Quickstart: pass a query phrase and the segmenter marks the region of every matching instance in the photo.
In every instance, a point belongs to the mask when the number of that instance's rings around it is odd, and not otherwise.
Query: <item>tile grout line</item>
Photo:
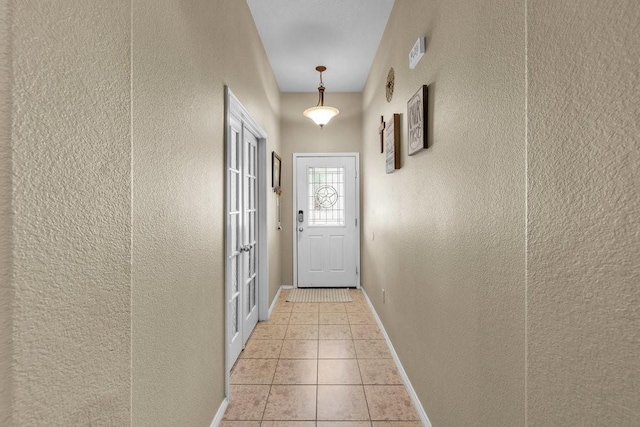
[[[262,415],[260,420],[259,420],[261,425],[264,420],[264,418],[271,393],[272,388],[272,384],[270,385],[269,386],[269,391],[267,395],[267,400],[265,401],[265,405],[263,411],[262,410]]]
[[[275,370],[272,378],[271,383],[269,386],[269,390],[265,404],[260,422],[261,426],[264,421],[265,421],[264,418],[271,394],[272,389],[276,371],[280,361],[280,354],[282,353],[282,349],[284,345],[284,340],[285,340],[291,315],[291,312],[289,312],[289,320],[287,323],[287,328],[285,331],[285,335],[283,336],[282,345],[278,357]]]
[[[372,426],[371,414],[364,386],[364,382],[362,378],[362,373],[360,367],[360,360],[358,356],[355,344],[355,340],[353,337],[353,330],[351,320],[348,316],[349,323],[349,327],[351,335],[351,342],[353,346],[354,350],[356,363],[358,368],[358,373],[360,377],[360,381],[361,381],[360,385],[362,388],[363,395],[365,399],[365,403],[367,407],[368,421],[370,426]]]
[[[319,325],[318,327],[318,333],[316,349],[316,368],[317,366],[316,373],[316,394],[315,417],[315,421],[316,427],[317,427],[318,419],[319,415],[318,413],[319,405],[318,407],[319,397],[319,360],[320,362],[319,355],[319,347],[320,343],[319,334]],[[318,315],[319,316],[319,312]],[[318,318],[319,321],[319,317]]]
[[[360,366],[360,360],[356,352],[356,363],[358,367],[358,372],[360,376],[360,378],[362,390],[365,401],[366,407],[367,405],[368,420],[370,425],[372,425],[371,414],[371,409],[370,411],[368,400],[366,395],[366,391],[364,385],[364,381],[362,377],[362,374]],[[355,340],[352,339],[352,343],[354,347],[354,352],[356,351],[355,349]]]

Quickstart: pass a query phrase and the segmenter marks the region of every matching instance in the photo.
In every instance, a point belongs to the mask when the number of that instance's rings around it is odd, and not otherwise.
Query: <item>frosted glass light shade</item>
[[[318,125],[322,127],[326,124],[335,116],[339,114],[339,110],[337,108],[325,106],[316,106],[318,107],[307,108],[303,113],[303,115],[311,119]]]

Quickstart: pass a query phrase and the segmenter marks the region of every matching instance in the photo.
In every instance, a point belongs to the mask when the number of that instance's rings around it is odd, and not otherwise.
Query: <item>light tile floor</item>
[[[362,293],[351,289],[353,303],[286,303],[287,290],[282,292],[269,320],[258,324],[231,372],[231,402],[225,414],[221,427],[419,427],[421,423],[395,365],[387,346]]]

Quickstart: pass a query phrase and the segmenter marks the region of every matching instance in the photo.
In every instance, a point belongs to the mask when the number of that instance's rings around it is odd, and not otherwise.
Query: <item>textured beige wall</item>
[[[133,426],[204,426],[210,424],[224,396],[224,203],[224,85],[228,84],[269,136],[268,153],[279,150],[279,91],[245,1],[135,1],[133,8],[133,255],[132,287],[133,381]],[[275,290],[280,283],[279,237],[274,226],[269,228],[271,284]],[[269,224],[275,224],[275,197],[269,197]]]
[[[282,285],[293,285],[293,182],[292,178],[293,166],[293,153],[361,152],[362,139],[362,93],[338,93],[330,92],[330,85],[325,95],[325,104],[340,109],[340,114],[334,118],[322,130],[309,119],[301,115],[305,109],[316,105],[318,97],[317,93],[283,93],[281,97],[281,120],[282,152],[277,153],[282,157],[282,184],[283,188],[282,205]]]
[[[0,425],[11,425],[11,368],[12,346],[11,342],[12,328],[12,299],[11,263],[13,242],[12,235],[11,212],[12,187],[11,167],[11,82],[12,78],[10,46],[12,38],[10,38],[10,17],[8,0],[0,0]]]
[[[0,1],[0,425],[128,425],[133,412],[133,425],[208,425],[224,396],[223,234],[223,84],[231,88],[269,134],[268,152],[275,150],[283,156],[283,232],[275,232],[275,197],[269,197],[270,294],[291,281],[291,155],[295,152],[361,151],[363,179],[363,282],[434,425],[523,425],[526,403],[528,425],[635,425],[640,417],[637,392],[640,382],[638,288],[639,219],[638,176],[639,94],[638,2],[528,1],[529,100],[524,99],[524,5],[506,0],[481,2],[404,0],[397,2],[363,94],[327,93],[327,102],[342,111],[322,132],[299,114],[316,100],[316,94],[279,94],[245,2],[134,2],[133,25],[129,20],[130,2]],[[384,157],[378,151],[378,116],[406,112],[406,100],[424,83],[430,84],[430,149],[410,158],[406,156],[406,117],[402,125],[403,167],[391,175],[384,174]],[[406,54],[420,34],[428,37],[427,54],[415,70],[408,70]],[[390,65],[396,69],[396,92],[391,105],[384,100],[384,80]],[[130,89],[130,31],[133,35],[133,93]],[[525,178],[528,182],[528,237],[525,233]],[[528,147],[524,142],[525,104],[529,112]],[[524,331],[525,275],[527,282],[527,336]],[[525,337],[527,341],[527,386],[525,395]]]
[[[525,163],[525,68],[524,3],[505,0],[475,2],[402,0],[396,2],[364,90],[363,154],[363,269],[362,282],[379,314],[418,395],[434,426],[515,426],[524,424]],[[430,84],[429,149],[411,157],[406,156],[406,102],[424,84]],[[379,153],[378,132],[380,114],[389,120],[393,113],[402,113],[402,168],[387,176],[383,154]],[[418,36],[427,36],[427,53],[414,71],[408,68],[408,53]],[[391,104],[385,100],[384,84],[390,66],[395,68],[395,92]],[[381,288],[386,288],[386,304],[382,303]]]
[[[528,356],[527,389],[528,426],[568,425],[609,426],[637,426],[640,419],[640,286],[640,233],[640,150],[640,4],[635,0],[613,1],[528,1],[528,100],[529,122],[528,155],[528,240],[527,344]]]
[[[16,425],[128,425],[130,413],[130,205],[130,16],[129,1],[18,1],[12,2],[11,52],[12,58],[12,154],[13,192],[12,206],[14,311],[13,315],[12,422]]]
[[[5,0],[0,5],[2,42],[0,76],[2,107],[0,117],[0,197],[2,201],[0,272],[2,279],[0,314],[0,425],[129,425],[133,398],[133,425],[209,425],[224,394],[223,213],[223,87],[228,84],[270,136],[268,151],[279,150],[279,93],[245,2],[134,2],[133,60],[131,56],[131,2],[14,2],[9,16]],[[280,283],[279,235],[269,230],[270,282],[275,290]],[[275,224],[275,198],[269,198],[269,222]]]

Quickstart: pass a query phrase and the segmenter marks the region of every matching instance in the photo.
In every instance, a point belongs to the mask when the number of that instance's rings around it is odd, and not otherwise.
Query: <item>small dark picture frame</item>
[[[413,97],[407,102],[407,118],[408,122],[407,137],[407,152],[410,156],[415,154],[421,150],[427,148],[427,113],[428,91],[428,85],[423,85]]]
[[[392,173],[397,169],[401,169],[400,150],[400,127],[401,123],[400,114],[393,114],[393,119],[389,120],[384,130],[384,141],[386,153],[386,174]]]
[[[272,186],[275,191],[279,190],[281,186],[281,158],[273,150],[272,155]]]

